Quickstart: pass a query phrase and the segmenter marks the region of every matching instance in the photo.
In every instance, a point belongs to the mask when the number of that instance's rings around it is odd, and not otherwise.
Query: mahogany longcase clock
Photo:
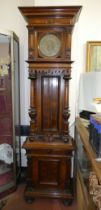
[[[70,113],[69,112],[69,81],[71,77],[71,38],[74,25],[78,18],[82,6],[76,6],[60,7],[56,7],[20,7],[19,9],[26,20],[28,25],[28,56],[30,87],[30,107],[29,111],[30,121],[30,134],[23,146],[26,150],[28,163],[27,186],[25,192],[25,199],[30,200],[36,197],[41,197],[60,198],[65,201],[73,201],[73,191],[71,187],[71,165],[72,151],[74,150],[73,141],[69,134],[68,121]]]

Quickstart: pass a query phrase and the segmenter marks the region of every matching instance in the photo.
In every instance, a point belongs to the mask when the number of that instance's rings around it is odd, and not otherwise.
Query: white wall
[[[71,123],[71,125],[75,118],[75,105],[76,107],[75,101],[77,101],[78,88],[78,84],[80,73],[85,70],[86,56],[86,42],[89,40],[101,40],[101,1],[95,0],[88,0],[90,1],[84,0],[61,0],[63,1],[57,0],[52,1],[50,0],[8,0],[10,1],[4,0],[0,0],[0,28],[8,29],[13,31],[19,36],[20,42],[20,61],[21,83],[21,120],[22,124],[28,124],[29,122],[28,112],[29,104],[29,82],[28,78],[27,63],[24,61],[27,60],[27,32],[25,20],[23,18],[18,9],[18,6],[34,6],[52,5],[50,6],[59,5],[81,5],[84,7],[83,8],[80,15],[79,20],[75,27],[73,34],[72,43],[72,60],[74,60],[75,61],[73,65],[72,72],[72,79],[70,83],[70,108],[71,112],[70,123]]]
[[[101,1],[92,0],[86,1],[87,0],[82,0],[81,3],[83,6],[80,17],[73,34],[72,51],[72,58],[75,62],[73,66],[73,80],[71,80],[71,84],[76,90],[73,90],[73,88],[71,88],[71,99],[74,97],[74,103],[77,102],[79,82],[80,73],[86,71],[86,42],[89,41],[94,41],[101,40]],[[72,111],[73,109],[73,100],[71,100],[70,99],[70,105]],[[71,122],[74,118],[74,111],[71,117]],[[74,81],[75,81],[75,85],[72,85],[73,82]],[[76,100],[75,98],[76,95]],[[72,93],[73,91],[73,95]]]
[[[29,5],[29,1],[25,0],[24,1],[20,0],[0,0],[0,29],[4,29],[14,31],[17,35],[19,37],[20,45],[20,68],[21,86],[21,123],[24,124],[28,124],[28,114],[29,98],[29,80],[26,78],[28,78],[27,63],[24,61],[27,60],[27,31],[26,24],[24,19],[20,13],[18,9],[18,6]],[[31,0],[30,1],[30,6],[31,4]],[[33,4],[33,1],[32,2]]]
[[[75,2],[72,0],[61,0],[63,1],[59,0],[53,0],[55,1],[49,0],[43,0],[45,1],[41,0],[34,0],[34,5],[37,6],[46,6],[44,5],[49,6],[57,6],[55,5],[61,6],[66,5],[64,6],[68,5],[66,6],[71,5],[81,5],[82,4],[82,0],[75,0]]]

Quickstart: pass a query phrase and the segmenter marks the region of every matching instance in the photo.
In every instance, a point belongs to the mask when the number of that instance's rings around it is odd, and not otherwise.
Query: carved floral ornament
[[[95,206],[96,204],[97,210],[101,210],[101,185],[99,185],[98,180],[95,173],[94,172],[90,172],[89,181],[89,192],[91,196],[92,194],[92,199],[93,199]]]
[[[62,74],[64,79],[71,79],[70,76],[71,76],[71,72],[69,68],[68,69],[64,68],[64,69],[59,68],[61,69],[58,68],[53,69],[55,70],[51,69],[36,69],[38,70],[33,69],[29,69],[29,76],[30,80],[32,77],[32,79],[37,78],[37,75],[40,74],[44,76],[48,76],[46,75],[53,76],[53,75],[60,76]]]

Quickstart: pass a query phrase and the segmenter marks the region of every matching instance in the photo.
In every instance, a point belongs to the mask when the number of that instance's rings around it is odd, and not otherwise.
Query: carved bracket
[[[30,108],[29,111],[29,115],[33,122],[36,118],[36,109],[34,108]]]
[[[29,115],[31,119],[30,126],[30,135],[34,135],[36,131],[36,119],[37,113],[35,108],[31,108],[30,110],[29,108]]]
[[[33,56],[35,49],[34,48],[29,48],[29,59],[34,60],[36,58]]]
[[[70,80],[71,78],[71,73],[69,72],[65,72],[67,71],[63,72],[64,74],[63,79],[66,80]]]
[[[37,79],[37,74],[36,70],[34,70],[30,72],[29,70],[29,79]]]
[[[63,112],[63,117],[66,122],[67,122],[70,116],[69,109],[70,108],[66,107],[65,108]]]

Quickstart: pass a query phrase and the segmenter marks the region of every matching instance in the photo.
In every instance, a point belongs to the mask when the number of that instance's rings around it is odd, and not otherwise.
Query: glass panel
[[[14,107],[15,113],[15,128],[16,128],[15,132],[16,130],[15,135],[15,140],[16,156],[16,174],[18,178],[20,172],[21,158],[21,154],[20,149],[21,151],[20,138],[20,85],[19,70],[19,44],[18,40],[14,39],[14,78],[15,76],[14,81],[15,93],[13,94],[17,97],[14,98],[15,104],[15,109]]]
[[[0,35],[0,193],[10,188],[14,185],[15,181],[14,180],[14,171],[13,144],[13,108],[12,103],[13,105],[12,98],[12,80],[11,61],[11,38],[12,37],[1,34]]]
[[[77,149],[77,158],[80,169],[80,171],[82,175],[83,180],[87,191],[88,191],[89,187],[88,184],[89,186],[88,182],[90,171],[92,171],[92,168],[91,163],[88,158],[83,145],[81,141],[80,137],[78,133],[76,133],[76,137]]]

